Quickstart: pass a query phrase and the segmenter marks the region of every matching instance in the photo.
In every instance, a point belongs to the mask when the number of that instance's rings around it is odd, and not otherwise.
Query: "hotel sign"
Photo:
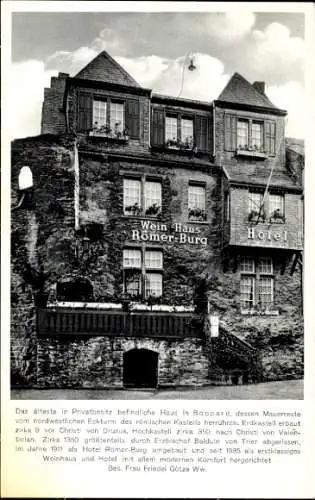
[[[154,223],[150,221],[141,220],[141,227],[138,229],[131,229],[131,238],[133,241],[144,242],[148,242],[182,244],[200,245],[205,246],[208,244],[208,238],[202,236],[201,231],[197,226],[180,223],[167,224],[161,223]]]
[[[252,227],[248,228],[248,240],[269,241],[283,242],[287,242],[287,232],[286,230],[282,231],[262,230],[257,229]]]

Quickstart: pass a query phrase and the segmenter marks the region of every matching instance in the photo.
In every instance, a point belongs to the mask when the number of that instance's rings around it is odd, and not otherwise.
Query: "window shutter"
[[[265,133],[265,147],[266,153],[270,155],[274,155],[275,153],[276,141],[276,126],[275,121],[272,121],[269,120],[265,121],[265,128],[264,126]]]
[[[83,131],[92,129],[92,114],[93,110],[92,109],[93,103],[91,94],[85,93],[79,93],[78,112],[78,129]]]
[[[132,139],[139,139],[140,119],[140,104],[138,100],[134,99],[129,99],[126,101],[125,116],[125,122],[128,135]]]
[[[195,118],[195,143],[199,151],[208,151],[209,149],[208,122],[208,118],[203,116],[198,116],[198,114]]]
[[[164,123],[165,121],[164,114],[164,110],[160,109],[153,109],[152,112],[151,135],[151,144],[154,146],[163,146],[165,141]]]
[[[237,117],[234,115],[229,114],[225,114],[225,125],[224,129],[225,135],[225,150],[230,151],[235,151],[237,147],[236,143],[237,129]]]

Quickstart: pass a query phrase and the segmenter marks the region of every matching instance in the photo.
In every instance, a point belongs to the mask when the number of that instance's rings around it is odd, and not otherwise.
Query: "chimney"
[[[253,87],[260,93],[264,95],[265,93],[265,82],[261,81],[257,81],[253,83]]]

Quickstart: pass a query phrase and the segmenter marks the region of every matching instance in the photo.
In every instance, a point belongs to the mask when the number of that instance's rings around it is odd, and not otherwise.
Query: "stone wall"
[[[74,274],[76,269],[74,255],[75,247],[74,240],[74,213],[73,192],[74,188],[73,165],[73,137],[69,136],[56,137],[47,135],[14,141],[12,145],[12,187],[11,196],[12,204],[11,227],[11,342],[12,380],[15,384],[33,384],[36,379],[35,367],[36,363],[36,303],[44,296],[49,294],[56,281],[56,277],[69,273]],[[28,204],[22,204],[20,208],[16,208],[21,196],[18,189],[18,177],[20,169],[25,165],[29,166],[33,174],[34,189]]]
[[[177,340],[152,339],[148,338],[139,339],[118,337],[91,337],[87,339],[78,338],[38,338],[38,357],[37,380],[39,387],[69,387],[92,388],[123,388],[123,354],[132,349],[147,349],[158,353],[158,387],[177,386],[201,386],[209,383],[208,372],[208,361],[204,341],[195,339]]]

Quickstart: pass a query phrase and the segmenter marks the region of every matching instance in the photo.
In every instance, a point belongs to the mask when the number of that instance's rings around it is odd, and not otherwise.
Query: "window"
[[[193,147],[193,135],[194,137],[193,128],[193,120],[191,119],[182,119],[181,122],[181,140],[183,143],[191,148]]]
[[[107,120],[107,101],[95,100],[93,102],[93,124],[95,128],[99,128],[103,126],[106,126]]]
[[[265,158],[265,155],[275,155],[276,143],[276,122],[273,120],[254,120],[250,118],[242,118],[226,112],[224,122],[225,150],[235,152],[239,155],[253,156]]]
[[[242,150],[246,150],[263,151],[263,123],[250,120],[239,119],[237,122],[237,148]]]
[[[248,218],[249,222],[258,222],[264,222],[267,216],[268,222],[273,223],[285,223],[284,202],[284,196],[281,194],[266,193],[263,205],[263,200],[264,196],[263,192],[249,191],[248,200],[249,201],[248,208]]]
[[[166,116],[165,121],[165,141],[168,147],[187,149],[193,149],[194,125],[193,119],[185,118],[181,118],[177,116]]]
[[[249,191],[248,196],[248,218],[249,222],[259,222],[257,221],[263,222],[265,219],[265,213],[263,205],[262,207],[263,199],[263,193],[261,192]]]
[[[188,189],[188,219],[191,221],[202,221],[206,220],[205,201],[205,186],[197,185],[193,184],[189,184]]]
[[[263,124],[259,122],[253,122],[251,132],[252,130],[251,145],[253,149],[261,150],[263,147]]]
[[[124,178],[124,215],[145,215],[154,217],[160,213],[162,205],[162,186],[160,181],[148,180],[144,177],[140,179],[134,179]]]
[[[225,192],[224,195],[224,222],[228,222],[230,219],[230,196],[229,192]]]
[[[107,100],[93,99],[93,129],[94,135],[102,133],[102,135],[109,137],[119,138],[126,135],[125,128],[124,117],[125,113],[125,109],[124,103]]]
[[[272,306],[274,299],[274,288],[273,265],[272,257],[263,256],[255,258],[251,256],[245,256],[241,258],[240,270],[241,274],[240,283],[240,297],[241,307],[244,309],[249,310],[256,306],[266,307],[268,309]]]
[[[168,141],[177,141],[177,118],[168,116],[165,121],[165,140]]]
[[[238,120],[237,125],[237,144],[238,148],[242,148],[247,149],[249,144],[249,124],[247,120]]]
[[[124,103],[112,102],[110,104],[110,128],[116,133],[122,133],[124,129]]]
[[[153,104],[152,105],[152,116],[150,132],[151,132],[151,146],[162,148],[166,147],[170,149],[188,151],[196,148],[194,152],[204,152],[209,151],[212,137],[209,114],[204,112],[191,114],[184,112],[182,114],[178,113],[176,109],[172,110],[169,107],[166,111],[165,106]]]
[[[163,278],[162,274],[163,270],[163,253],[159,250],[137,249],[129,248],[123,250],[124,287],[124,292],[133,297],[144,298],[155,297],[159,297],[162,295],[163,287]]]
[[[269,220],[270,222],[279,223],[283,223],[285,222],[284,211],[284,196],[280,194],[269,194],[268,199],[268,204]]]

